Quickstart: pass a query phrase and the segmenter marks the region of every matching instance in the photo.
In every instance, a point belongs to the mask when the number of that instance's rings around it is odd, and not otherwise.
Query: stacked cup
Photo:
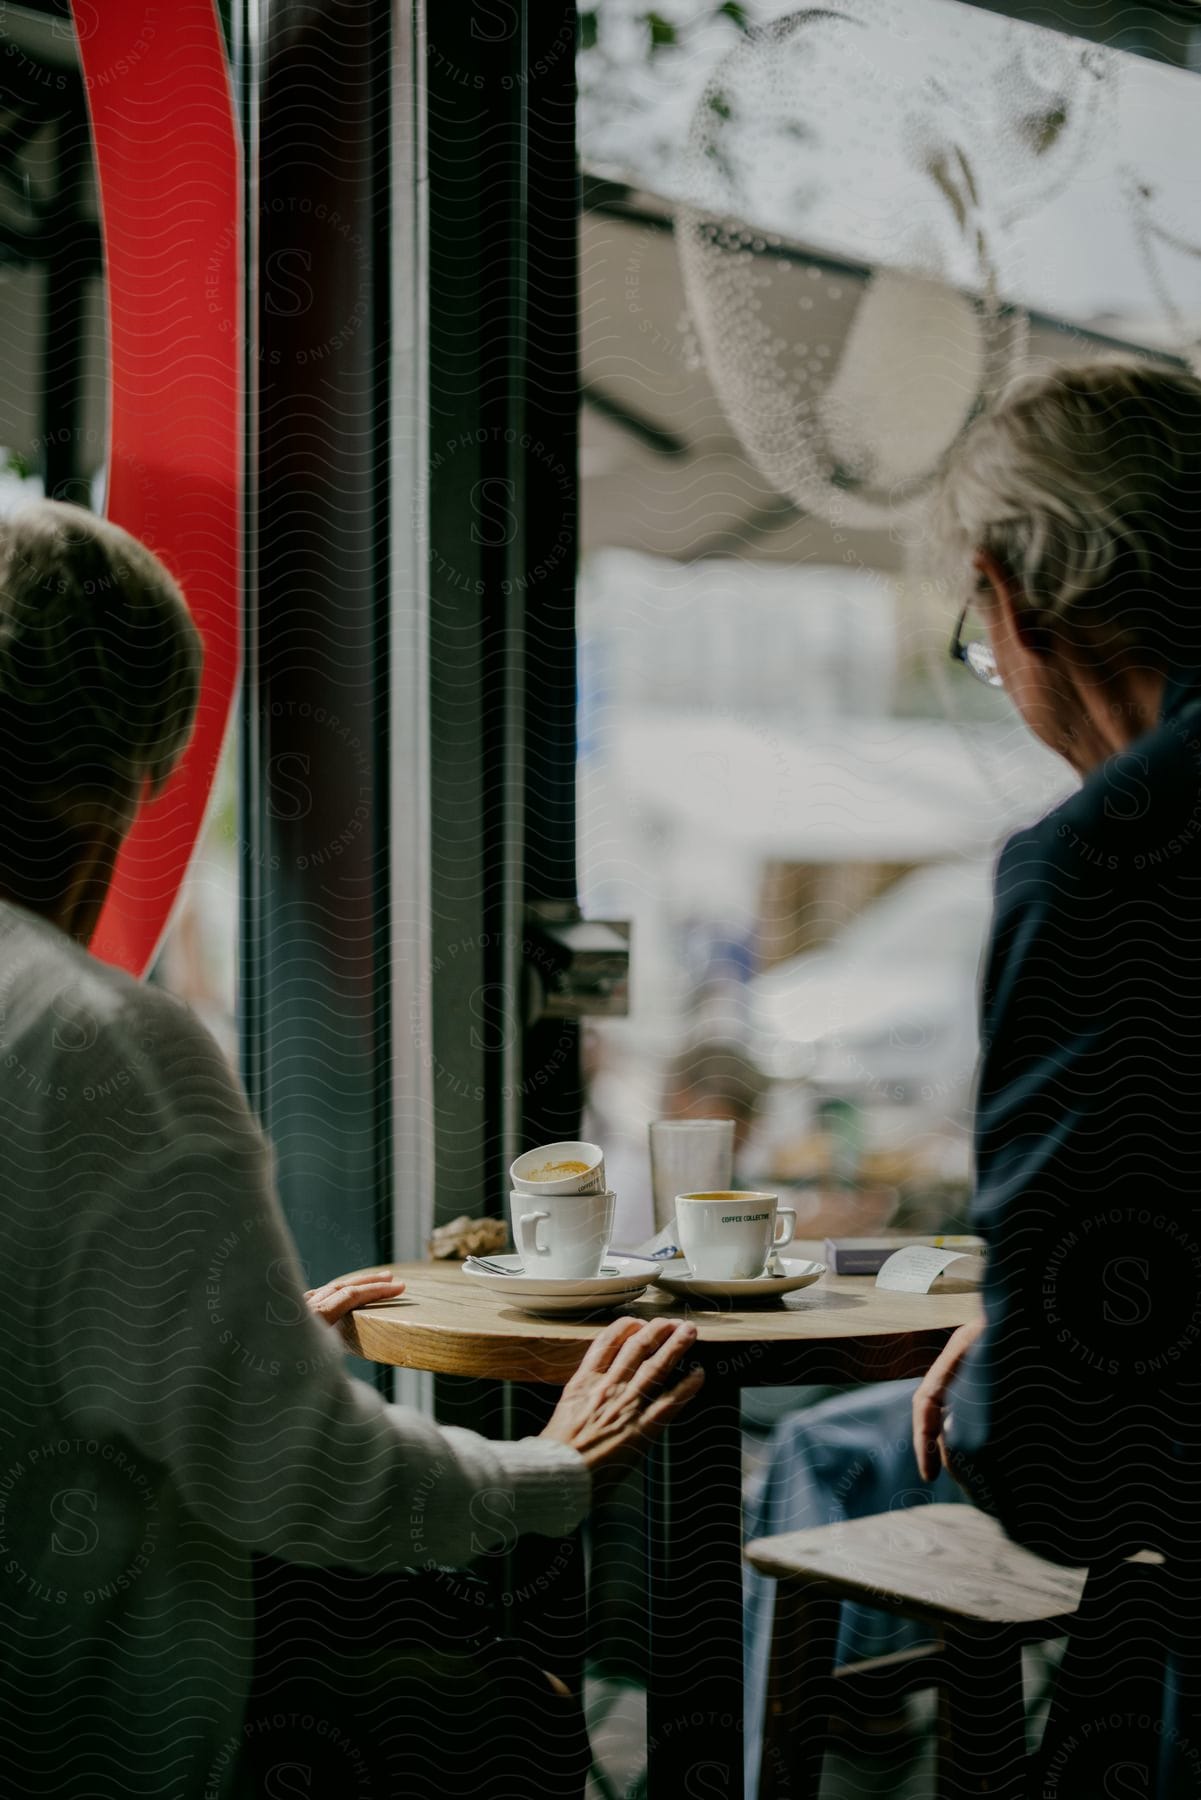
[[[607,1186],[603,1153],[595,1143],[570,1141],[550,1144],[522,1154],[511,1164],[511,1214],[513,1237],[525,1272],[565,1280],[593,1279],[599,1274],[612,1237],[615,1195]]]

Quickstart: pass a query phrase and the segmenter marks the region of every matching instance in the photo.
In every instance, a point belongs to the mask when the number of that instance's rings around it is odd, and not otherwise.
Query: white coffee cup
[[[536,1198],[526,1193],[513,1191],[510,1204],[513,1234],[525,1275],[539,1274],[554,1279],[592,1279],[599,1274],[612,1237],[615,1197],[611,1190],[600,1193],[574,1194],[549,1194]]]
[[[607,1189],[603,1152],[597,1144],[581,1141],[561,1141],[539,1147],[518,1156],[510,1167],[513,1190],[541,1196],[586,1193],[604,1193]]]
[[[771,1251],[789,1245],[796,1232],[796,1210],[778,1207],[778,1195],[762,1192],[728,1190],[682,1194],[676,1197],[676,1227],[679,1243],[693,1275],[702,1279],[731,1280],[756,1278],[762,1274]]]

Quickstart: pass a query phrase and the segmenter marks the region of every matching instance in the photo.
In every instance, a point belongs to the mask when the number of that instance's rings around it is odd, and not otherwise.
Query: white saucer
[[[671,1263],[666,1264],[660,1277],[660,1287],[681,1299],[702,1298],[739,1300],[745,1303],[769,1301],[812,1284],[826,1273],[827,1266],[819,1261],[780,1259],[786,1273],[783,1277],[762,1275],[753,1278],[735,1279],[698,1278]]]
[[[613,1291],[612,1286],[602,1294],[546,1296],[513,1294],[507,1297],[511,1306],[518,1310],[542,1317],[569,1316],[581,1318],[619,1309],[642,1297],[646,1291],[645,1285]]]
[[[489,1260],[512,1271],[503,1275],[464,1265],[463,1274],[516,1301],[567,1302],[567,1306],[557,1305],[552,1310],[579,1309],[588,1303],[622,1304],[658,1280],[662,1271],[660,1265],[645,1259],[609,1254],[599,1276],[585,1279],[558,1279],[522,1272],[521,1258],[515,1253],[489,1256]]]

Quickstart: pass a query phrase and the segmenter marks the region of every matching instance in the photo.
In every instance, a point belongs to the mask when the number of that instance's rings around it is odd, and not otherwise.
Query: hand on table
[[[702,1387],[704,1376],[699,1368],[680,1374],[680,1364],[696,1341],[696,1327],[688,1322],[655,1321],[643,1322],[627,1317],[612,1322],[593,1342],[578,1369],[566,1386],[543,1434],[578,1451],[593,1475],[623,1472]]]
[[[381,1269],[350,1276],[337,1277],[319,1288],[305,1291],[304,1298],[312,1312],[332,1327],[348,1314],[359,1307],[375,1302],[396,1297],[405,1291],[405,1282],[395,1278],[390,1270]]]
[[[919,1471],[925,1481],[934,1481],[941,1465],[954,1474],[948,1461],[944,1436],[946,1395],[952,1381],[968,1351],[982,1333],[985,1321],[981,1318],[959,1328],[951,1337],[916,1391],[912,1404],[913,1440]]]

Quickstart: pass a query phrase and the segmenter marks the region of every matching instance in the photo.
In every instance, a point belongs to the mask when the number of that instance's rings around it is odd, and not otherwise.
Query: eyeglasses
[[[971,602],[965,604],[959,616],[949,651],[952,661],[962,662],[977,679],[992,688],[1000,688],[1003,684],[991,645],[985,638],[975,638],[964,641],[963,630]]]

